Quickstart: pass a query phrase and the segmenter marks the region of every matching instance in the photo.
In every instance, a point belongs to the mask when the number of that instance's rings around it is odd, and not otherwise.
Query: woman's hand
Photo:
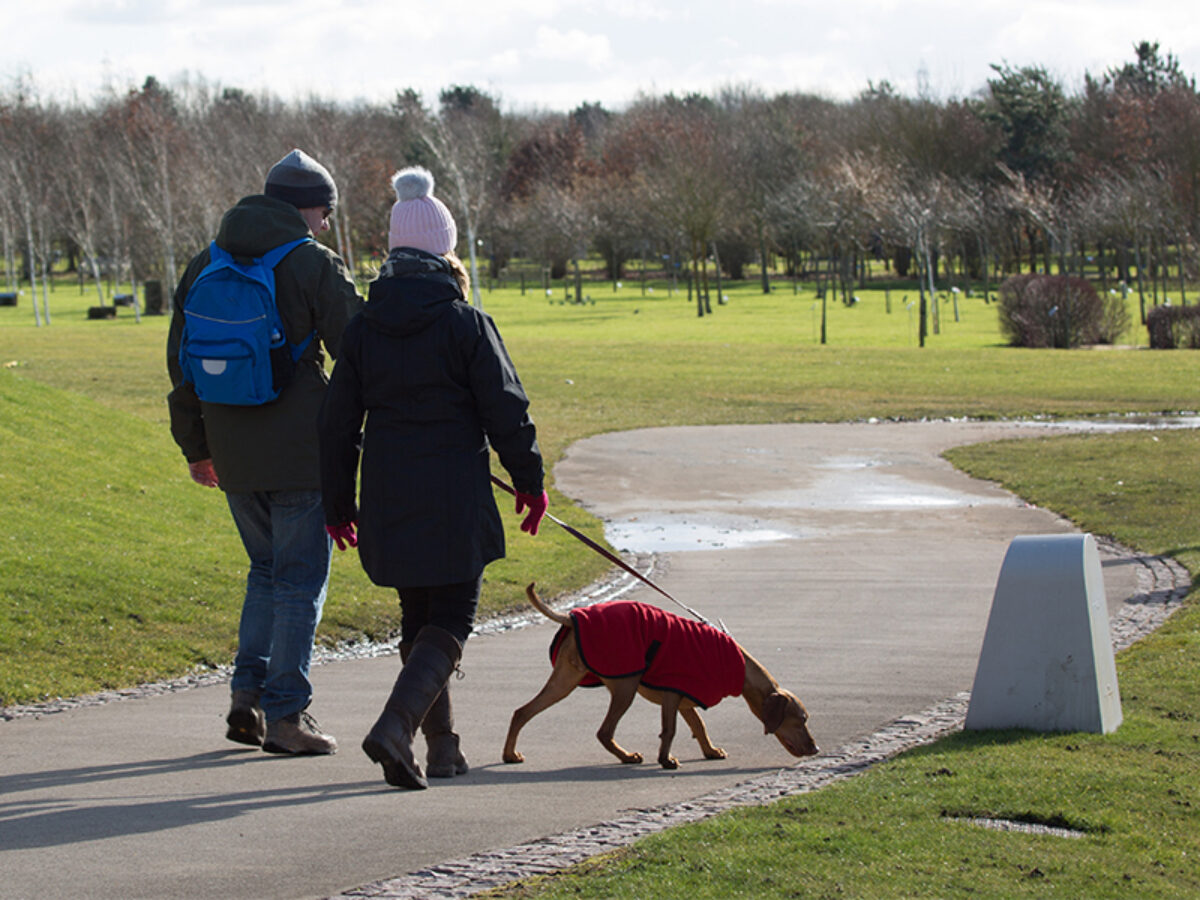
[[[356,522],[352,520],[348,522],[333,526],[326,525],[326,531],[336,544],[339,550],[343,551],[349,547],[357,547]]]
[[[516,498],[515,513],[520,514],[528,507],[528,512],[520,527],[521,531],[534,535],[538,533],[539,525],[547,510],[549,501],[548,495],[544,490],[539,497],[517,491],[515,493]]]

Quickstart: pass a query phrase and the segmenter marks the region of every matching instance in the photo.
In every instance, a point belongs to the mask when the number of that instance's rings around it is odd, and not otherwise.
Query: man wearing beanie
[[[297,347],[310,337],[291,378],[276,399],[263,405],[241,406],[201,401],[184,376],[179,357],[185,318],[183,311],[190,287],[211,259],[207,247],[190,261],[176,289],[166,359],[173,387],[168,396],[172,435],[184,454],[192,479],[200,485],[222,489],[249,558],[226,738],[282,754],[328,754],[337,751],[335,738],[322,733],[307,709],[313,697],[308,675],[314,636],[326,596],[332,543],[324,526],[315,422],[326,390],[324,355],[338,356],[344,326],[363,304],[342,258],[312,239],[295,247],[275,266],[276,303],[288,342]],[[263,193],[245,197],[224,214],[214,242],[241,263],[260,257],[283,244],[323,233],[337,201],[337,188],[327,169],[297,148],[269,169]]]

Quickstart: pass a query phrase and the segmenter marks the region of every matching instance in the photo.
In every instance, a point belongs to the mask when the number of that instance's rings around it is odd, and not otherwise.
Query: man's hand
[[[219,487],[219,480],[214,468],[211,458],[189,463],[188,464],[189,472],[193,481],[203,486],[210,487]]]

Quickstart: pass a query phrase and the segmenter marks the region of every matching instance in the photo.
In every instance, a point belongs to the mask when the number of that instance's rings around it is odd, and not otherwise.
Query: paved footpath
[[[938,454],[951,445],[1030,434],[1030,429],[1006,424],[916,423],[656,429],[591,438],[573,447],[554,473],[560,489],[606,520],[610,541],[649,568],[666,590],[710,618],[721,619],[737,639],[807,703],[823,755],[799,764],[762,732],[740,699],[727,700],[706,714],[715,742],[730,752],[727,761],[704,761],[685,732],[676,739],[679,771],[616,764],[593,738],[607,702],[604,691],[579,691],[532,722],[522,734],[523,766],[504,765],[499,756],[511,711],[534,694],[548,674],[547,647],[555,628],[538,617],[489,624],[468,643],[454,698],[471,773],[416,793],[389,789],[357,746],[387,694],[398,666],[396,654],[373,652],[316,666],[314,714],[343,747],[327,758],[284,759],[223,741],[228,686],[218,679],[135,691],[122,699],[3,711],[0,745],[0,898],[194,898],[455,897],[548,870],[672,824],[815,787],[961,724],[996,580],[1007,545],[1015,535],[1070,531],[1069,523],[955,471]],[[1139,558],[1104,545],[1104,576],[1118,647],[1154,626],[1181,599],[1187,576],[1169,560]],[[658,708],[637,701],[620,726],[621,743],[654,753]],[[582,603],[619,595],[656,603],[663,598],[627,579],[615,577],[568,601]]]

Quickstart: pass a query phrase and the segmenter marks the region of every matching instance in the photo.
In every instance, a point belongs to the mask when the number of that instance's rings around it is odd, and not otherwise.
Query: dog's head
[[[797,757],[816,755],[820,750],[807,726],[808,713],[802,702],[792,693],[782,688],[767,695],[763,704],[762,718],[765,734],[774,734],[787,751]]]

